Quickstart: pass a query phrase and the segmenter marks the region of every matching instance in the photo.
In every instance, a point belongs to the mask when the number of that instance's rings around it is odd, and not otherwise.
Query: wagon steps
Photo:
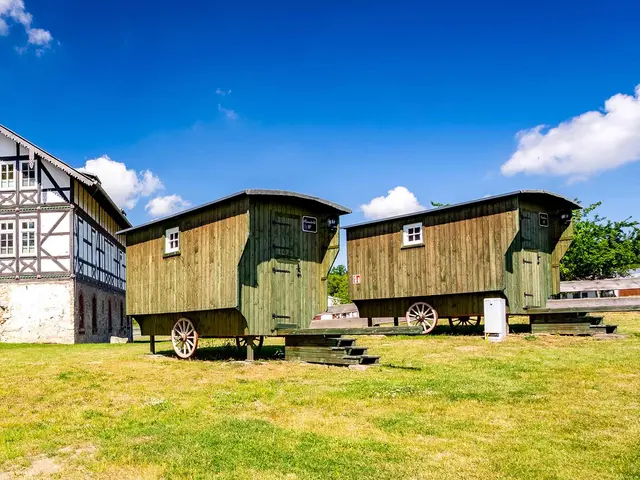
[[[310,335],[312,336],[287,336],[285,342],[285,356],[286,360],[290,360],[321,364],[349,366],[354,365],[378,365],[380,356],[367,355],[368,348],[363,346],[356,346],[356,338],[350,338],[339,336]]]

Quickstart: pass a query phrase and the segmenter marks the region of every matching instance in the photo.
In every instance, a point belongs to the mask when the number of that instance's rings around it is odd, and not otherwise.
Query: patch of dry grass
[[[483,478],[578,478],[619,479],[640,477],[640,314],[611,314],[607,323],[618,323],[626,339],[602,342],[592,338],[515,335],[502,344],[487,344],[480,336],[364,337],[358,341],[383,358],[381,367],[362,371],[268,360],[248,364],[230,360],[180,361],[168,356],[148,356],[148,345],[0,346],[0,478],[20,477],[29,473],[56,478],[354,478]],[[220,346],[202,351],[207,358],[228,356],[230,350]],[[223,345],[221,341],[207,341],[208,346]],[[158,350],[170,348],[163,342]]]

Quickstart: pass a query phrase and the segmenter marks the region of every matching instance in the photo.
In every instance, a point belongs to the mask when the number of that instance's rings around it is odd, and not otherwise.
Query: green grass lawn
[[[608,314],[606,323],[617,323],[627,338],[616,340],[548,336],[512,335],[503,344],[487,344],[480,336],[362,337],[358,344],[370,346],[370,353],[381,355],[382,366],[364,371],[264,360],[249,364],[228,359],[230,350],[220,342],[208,341],[201,360],[179,361],[167,355],[148,356],[148,344],[53,346],[0,345],[0,479],[33,476],[60,478],[129,478],[320,479],[339,478],[363,480],[380,478],[471,479],[515,478],[532,479],[640,479],[640,314]],[[278,348],[276,340],[264,351],[272,357]],[[159,343],[158,352],[169,349],[169,343]]]

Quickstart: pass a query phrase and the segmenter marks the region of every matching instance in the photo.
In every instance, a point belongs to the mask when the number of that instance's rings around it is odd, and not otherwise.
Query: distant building
[[[610,279],[574,281],[561,282],[560,289],[560,299],[599,298],[614,297],[619,297],[640,296],[640,269],[631,271],[629,276]]]
[[[0,342],[73,343],[108,342],[112,335],[130,337],[130,326],[125,316],[125,279],[126,267],[124,241],[116,232],[131,225],[125,215],[113,202],[102,187],[98,178],[78,171],[0,124]]]
[[[313,320],[326,320],[348,318],[355,318],[359,317],[358,309],[355,304],[351,303],[347,304],[331,303],[333,297],[329,297],[329,306],[327,311],[317,315]]]

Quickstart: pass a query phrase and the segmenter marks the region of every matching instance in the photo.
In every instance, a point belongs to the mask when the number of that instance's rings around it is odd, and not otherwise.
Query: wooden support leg
[[[373,327],[373,318],[369,317],[367,320],[367,326],[369,327]]]
[[[254,361],[254,351],[251,345],[251,339],[248,338],[247,340],[247,344],[246,348],[247,356],[246,360],[249,361]]]
[[[150,352],[151,354],[155,354],[155,337],[156,336],[152,335],[150,337]]]
[[[394,326],[397,327],[399,326],[399,319],[398,317],[394,317]]]

